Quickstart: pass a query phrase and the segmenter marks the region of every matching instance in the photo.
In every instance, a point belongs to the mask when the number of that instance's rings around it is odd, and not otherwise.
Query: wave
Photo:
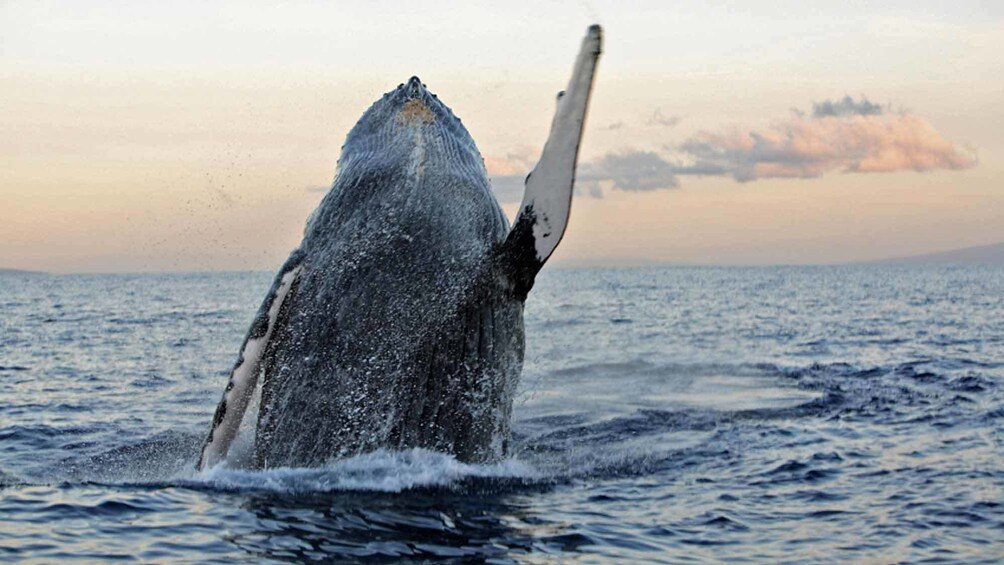
[[[554,485],[584,479],[601,479],[682,468],[727,455],[739,438],[748,447],[777,440],[762,432],[764,423],[796,420],[817,422],[866,420],[882,424],[926,422],[941,428],[1001,419],[1001,407],[980,397],[995,396],[996,380],[969,367],[944,367],[942,362],[922,360],[881,367],[858,367],[840,362],[789,368],[767,364],[710,364],[598,363],[559,370],[562,383],[585,379],[601,398],[609,387],[635,386],[650,390],[648,405],[571,411],[559,390],[547,391],[544,399],[526,408],[514,426],[514,456],[494,464],[468,464],[442,453],[419,449],[396,452],[382,450],[332,462],[320,468],[284,468],[252,471],[247,464],[253,444],[253,419],[246,423],[225,464],[197,473],[193,462],[204,435],[200,432],[164,432],[106,449],[100,447],[111,430],[13,426],[3,430],[9,439],[41,449],[54,444],[71,452],[55,466],[15,470],[25,477],[0,476],[0,484],[84,484],[164,486],[216,491],[263,491],[275,493],[318,493],[365,491],[391,493],[427,489],[495,491]],[[90,437],[88,441],[66,443],[66,434]],[[742,430],[760,429],[761,437],[750,437]]]

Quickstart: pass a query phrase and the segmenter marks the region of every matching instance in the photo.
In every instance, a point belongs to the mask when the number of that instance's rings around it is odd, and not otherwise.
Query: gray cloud
[[[525,175],[491,176],[491,188],[497,200],[503,204],[521,203],[525,187]],[[582,179],[580,175],[576,180],[574,191],[574,196],[589,196],[595,198],[603,198],[603,190],[599,183]]]
[[[654,152],[644,151],[630,151],[609,154],[598,160],[579,164],[576,175],[575,194],[601,198],[605,189],[636,192],[679,187],[679,182],[675,176],[681,171],[689,171],[689,168],[676,166]],[[497,199],[503,203],[521,202],[524,189],[525,174],[515,175],[491,175],[492,187]]]
[[[609,154],[596,161],[579,165],[576,179],[580,186],[584,186],[592,192],[599,190],[601,184],[609,184],[612,189],[627,191],[646,191],[664,188],[674,188],[680,186],[676,176],[679,168],[668,162],[656,153],[647,151],[628,152]]]
[[[862,116],[881,115],[885,112],[885,108],[881,105],[870,102],[866,97],[862,96],[860,101],[856,101],[848,95],[839,100],[827,100],[817,103],[813,103],[813,108],[812,117],[816,118],[829,117]]]
[[[524,185],[525,175],[496,175],[490,177],[492,189],[497,199],[501,203],[517,203],[521,201],[524,190]]]
[[[686,174],[695,174],[688,168],[672,164],[654,152],[642,151],[630,151],[609,154],[598,160],[580,164],[577,169],[575,189],[575,195],[587,195],[598,198],[602,197],[604,189],[627,191],[631,192],[646,191],[679,187],[679,182],[675,176],[682,171]],[[491,180],[493,191],[500,202],[505,203],[519,202],[523,196],[525,175],[492,175]]]

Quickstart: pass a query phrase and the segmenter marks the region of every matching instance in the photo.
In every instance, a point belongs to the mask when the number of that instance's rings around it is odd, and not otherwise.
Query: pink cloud
[[[889,112],[888,108],[871,102],[863,96],[860,100],[846,98],[815,103],[811,115],[800,112],[760,129],[746,130],[734,127],[721,132],[700,132],[672,147],[674,156],[666,157],[651,151],[635,150],[612,153],[578,166],[577,186],[596,196],[602,195],[602,190],[644,191],[678,187],[680,176],[730,176],[740,182],[772,178],[815,178],[831,172],[856,173],[889,173],[899,171],[959,170],[975,166],[978,160],[973,152],[961,149],[943,136],[924,118],[914,114]],[[522,179],[532,166],[534,152],[525,149],[501,158],[485,157],[486,165],[500,199],[517,201],[522,192]]]
[[[921,172],[942,169],[966,169],[978,163],[975,156],[962,150],[946,139],[924,118],[909,114],[869,114],[814,117],[795,117],[776,122],[766,129],[744,132],[734,129],[724,133],[701,132],[679,145],[677,150],[694,161],[695,168],[719,170],[741,182],[765,178],[812,178],[834,171],[865,173],[891,172],[909,170]],[[686,174],[684,169],[676,174]]]

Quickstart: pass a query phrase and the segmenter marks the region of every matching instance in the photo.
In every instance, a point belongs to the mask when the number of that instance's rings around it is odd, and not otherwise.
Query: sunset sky
[[[0,11],[0,267],[67,272],[275,269],[300,239],[305,219],[330,185],[343,137],[370,103],[415,73],[461,117],[480,148],[510,218],[521,194],[520,180],[534,162],[549,128],[555,93],[564,86],[586,25],[597,22],[605,27],[605,43],[580,160],[578,190],[567,235],[551,261],[557,265],[624,265],[660,262],[715,264],[805,264],[864,260],[1004,242],[1004,3],[997,2],[787,2],[566,2],[348,3],[1,2]]]

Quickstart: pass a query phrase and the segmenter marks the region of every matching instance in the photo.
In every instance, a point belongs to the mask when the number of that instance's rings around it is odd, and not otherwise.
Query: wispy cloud
[[[668,155],[639,149],[612,153],[590,162],[579,163],[576,187],[591,194],[601,194],[601,189],[636,191],[677,188],[682,176],[729,176],[740,183],[771,178],[815,178],[831,172],[856,173],[885,173],[910,170],[919,172],[964,169],[977,165],[976,156],[943,137],[926,119],[911,113],[894,112],[863,97],[858,100],[848,97],[814,103],[811,114],[799,111],[764,128],[751,130],[735,127],[719,132],[700,131],[681,143],[667,145]],[[533,164],[527,154],[521,153],[518,160],[486,161],[501,201],[518,201],[522,192],[522,179]]]
[[[648,120],[647,125],[652,126],[673,127],[679,124],[682,118],[676,115],[670,116],[664,116],[661,109],[656,109],[653,114]]]

